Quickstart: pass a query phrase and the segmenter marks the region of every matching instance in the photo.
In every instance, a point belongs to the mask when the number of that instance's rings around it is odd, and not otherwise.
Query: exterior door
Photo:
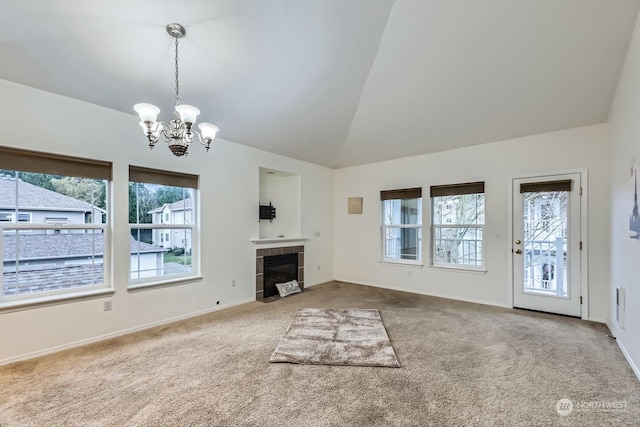
[[[580,224],[581,216],[580,212],[581,182],[579,173],[513,179],[513,231],[512,235],[513,291],[514,307],[581,317],[580,249],[581,251]]]

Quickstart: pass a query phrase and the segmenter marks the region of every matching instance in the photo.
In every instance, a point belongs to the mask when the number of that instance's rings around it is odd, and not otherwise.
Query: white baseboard
[[[311,287],[322,284],[327,283],[334,281],[334,279],[329,279],[331,280],[324,280],[313,282],[307,283],[306,281],[304,284],[305,288]]]
[[[600,323],[607,324],[607,320],[606,318],[596,317],[589,317],[588,320],[594,322]]]
[[[640,381],[640,370],[633,360],[630,355],[627,351],[620,339],[616,339],[616,341],[618,345],[626,359],[636,376],[639,381]]]
[[[340,281],[348,283],[352,283],[367,286],[393,290],[417,294],[454,300],[486,305],[507,308],[514,308],[511,306],[506,304],[502,304],[492,301],[483,300],[479,299],[462,297],[454,295],[436,293],[426,292],[419,292],[414,289],[410,289],[399,287],[382,285],[378,284],[361,282],[347,279],[335,279],[336,281]]]
[[[30,359],[89,344],[117,337],[163,325],[168,324],[217,311],[239,305],[255,301],[255,299],[248,299],[200,311],[187,314],[150,323],[135,327],[122,330],[70,343],[52,347],[21,355],[0,360],[0,366]]]

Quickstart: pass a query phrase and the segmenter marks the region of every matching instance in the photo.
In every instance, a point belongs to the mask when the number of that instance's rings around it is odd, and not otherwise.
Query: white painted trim
[[[636,364],[635,364],[630,355],[622,343],[619,339],[615,339],[618,345],[626,359],[636,376],[639,381],[640,381],[640,370]]]
[[[296,237],[289,237],[269,238],[265,238],[251,239],[250,241],[256,244],[264,244],[284,242],[290,242],[303,241],[308,239],[305,237],[298,236]]]
[[[305,289],[311,287],[327,283],[334,281],[334,279],[329,279],[331,280],[326,280],[318,281],[310,283],[305,282],[304,285]]]
[[[607,320],[606,318],[596,317],[591,317],[587,320],[594,322],[605,324],[607,324]]]
[[[448,272],[468,273],[475,274],[486,274],[487,272],[485,266],[479,267],[466,266],[460,265],[458,266],[450,264],[448,265],[439,264],[434,265],[429,265],[428,268],[436,270],[440,270]]]
[[[152,278],[144,279],[136,279],[135,281],[131,281],[127,289],[127,290],[132,292],[137,291],[146,290],[154,288],[162,287],[185,284],[193,283],[202,281],[203,277],[200,275],[192,275],[186,276],[183,275],[175,277],[156,281],[147,281]]]
[[[129,334],[159,326],[172,323],[210,313],[235,306],[252,302],[255,302],[255,299],[248,299],[200,311],[163,320],[131,328],[118,331],[95,337],[53,347],[13,357],[6,359],[0,360],[0,366],[26,360],[59,352],[65,350]]]
[[[515,175],[508,177],[508,228],[507,233],[509,240],[509,248],[512,244],[513,240],[513,182],[517,179],[526,179],[557,175],[576,174],[580,174],[580,185],[583,189],[583,193],[580,199],[581,218],[580,219],[580,239],[583,244],[583,248],[580,252],[580,293],[583,298],[583,303],[581,309],[581,319],[586,320],[593,320],[589,318],[589,298],[588,251],[588,168],[577,168],[565,170],[543,172],[536,174],[530,174],[527,176],[517,176]],[[513,289],[514,278],[513,265],[513,252],[507,251],[508,260],[507,267],[508,296],[512,309],[514,296]]]
[[[589,250],[588,227],[588,208],[589,186],[588,169],[579,169],[581,177],[582,196],[581,197],[581,213],[580,234],[582,243],[581,260],[581,296],[583,297],[582,312],[582,319],[590,319],[589,314],[589,278],[588,269],[589,265],[588,256]],[[606,323],[606,318],[605,321],[600,323]]]
[[[64,292],[55,294],[51,294],[29,298],[17,299],[0,302],[0,313],[6,313],[62,304],[72,303],[85,300],[108,297],[112,297],[115,292],[114,288],[101,286],[99,289],[79,290],[75,292]]]
[[[335,281],[350,283],[367,286],[385,289],[400,291],[409,293],[453,300],[498,307],[510,309],[514,307],[508,304],[502,304],[491,301],[463,297],[440,293],[419,292],[414,289],[409,289],[400,287],[379,285],[379,284],[368,283],[347,279],[340,279],[336,278]]]

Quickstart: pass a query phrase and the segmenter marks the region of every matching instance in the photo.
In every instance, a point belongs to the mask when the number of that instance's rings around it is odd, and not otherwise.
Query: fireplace
[[[266,300],[270,301],[279,295],[275,284],[293,280],[297,280],[301,289],[304,290],[304,246],[287,246],[283,247],[257,249],[256,254],[256,300],[261,301]]]
[[[298,255],[293,253],[264,257],[264,263],[263,274],[264,280],[263,297],[266,298],[278,294],[278,290],[275,285],[277,283],[282,283],[298,279]]]

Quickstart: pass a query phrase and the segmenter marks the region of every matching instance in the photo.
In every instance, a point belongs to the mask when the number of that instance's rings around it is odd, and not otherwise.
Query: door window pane
[[[529,213],[524,222],[524,240],[523,245],[524,267],[524,291],[528,293],[534,293],[559,296],[564,297],[568,296],[567,277],[567,215],[568,191],[555,191],[551,192],[524,192],[524,211]]]

